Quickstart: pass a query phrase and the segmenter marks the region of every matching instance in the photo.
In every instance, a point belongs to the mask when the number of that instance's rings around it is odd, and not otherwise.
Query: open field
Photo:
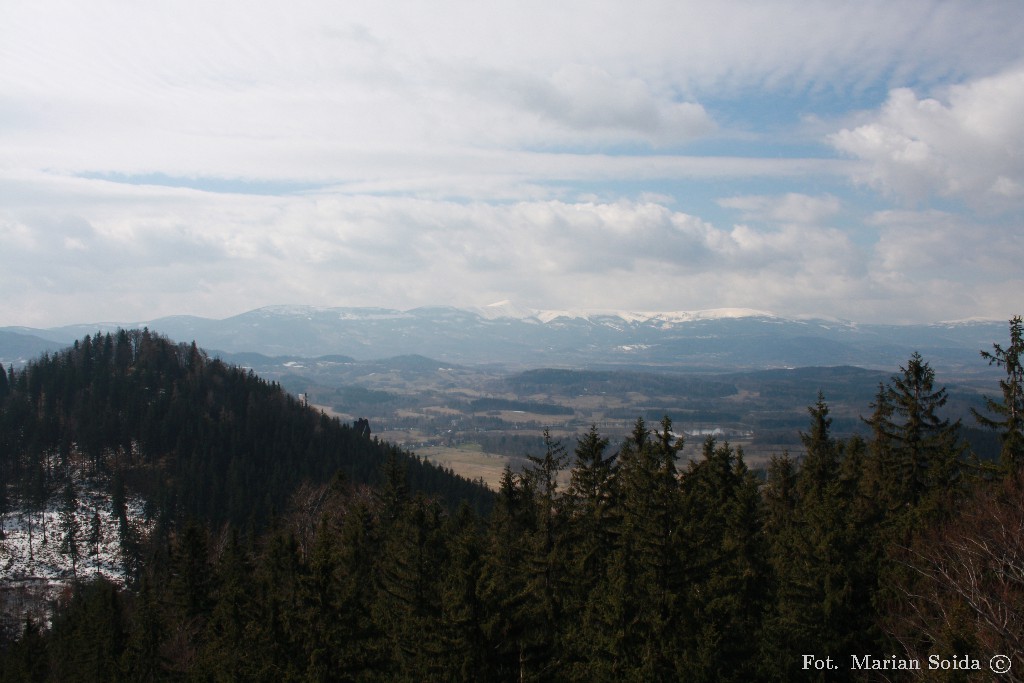
[[[261,375],[279,379],[288,391],[305,396],[309,403],[346,423],[367,417],[374,436],[396,444],[471,479],[481,479],[495,488],[506,464],[520,470],[528,455],[543,455],[543,430],[562,442],[571,456],[577,438],[595,425],[615,451],[640,417],[654,430],[665,415],[672,419],[672,432],[687,439],[678,467],[685,468],[688,460],[699,457],[707,435],[742,448],[749,468],[764,469],[772,456],[787,451],[796,458],[802,455],[800,431],[808,428],[808,409],[822,392],[829,406],[834,436],[843,437],[866,430],[860,418],[868,414],[879,384],[889,381],[891,373],[846,366],[717,373],[655,368],[612,370],[539,369],[515,372],[493,368],[445,367],[423,358],[410,368],[407,360],[392,368],[386,362],[338,365],[307,363],[303,374],[293,363],[285,375],[276,367],[256,368]],[[976,427],[969,408],[982,409],[981,393],[996,394],[998,386],[980,384],[976,376],[945,379],[951,394],[946,416],[963,419],[965,428]],[[977,430],[967,429],[972,445],[984,443]]]
[[[466,444],[459,447],[433,446],[417,449],[415,453],[437,464],[451,469],[460,475],[474,480],[481,479],[492,489],[497,490],[504,468],[512,459],[512,457],[483,452],[477,444]]]

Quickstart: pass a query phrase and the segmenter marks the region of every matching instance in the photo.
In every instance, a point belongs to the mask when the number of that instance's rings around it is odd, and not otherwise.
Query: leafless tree
[[[966,654],[978,659],[986,670],[991,657],[1004,654],[1012,659],[1012,668],[1000,680],[1024,682],[1024,478],[1019,476],[984,488],[943,527],[921,534],[909,548],[904,548],[900,562],[907,569],[906,580],[899,588],[903,603],[891,623],[891,630],[911,655],[925,661],[929,653]]]

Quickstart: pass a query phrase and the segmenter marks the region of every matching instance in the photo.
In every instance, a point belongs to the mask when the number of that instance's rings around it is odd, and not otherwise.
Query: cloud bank
[[[967,4],[932,1],[833,3],[582,2],[549,3],[389,2],[351,7],[315,0],[287,3],[87,4],[43,1],[0,6],[0,325],[141,319],[176,313],[223,316],[271,303],[408,307],[426,304],[479,306],[506,299],[535,308],[687,309],[741,307],[870,321],[916,321],[970,317],[1006,318],[1018,312],[1024,226],[1024,56],[1016,26],[1024,26],[1024,6],[1015,1]]]

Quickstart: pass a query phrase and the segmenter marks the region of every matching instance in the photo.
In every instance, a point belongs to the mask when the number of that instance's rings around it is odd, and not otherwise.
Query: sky
[[[475,307],[507,300],[523,308],[652,311],[752,308],[787,316],[901,323],[979,318],[1003,320],[1024,312],[1024,4],[1018,0],[800,0],[709,2],[666,0],[357,2],[314,0],[279,2],[4,0],[0,5],[0,326],[147,320],[177,314],[222,318],[267,305],[418,307],[428,305]]]

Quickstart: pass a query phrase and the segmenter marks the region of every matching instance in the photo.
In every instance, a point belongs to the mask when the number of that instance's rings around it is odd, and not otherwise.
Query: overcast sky
[[[423,305],[480,306],[507,299],[524,308],[666,310],[748,307],[794,316],[823,316],[866,322],[931,321],[1024,314],[1024,1],[857,0],[712,2],[567,0],[191,2],[3,0],[0,4],[0,326],[146,320],[176,313],[221,318],[272,303],[407,308]]]

